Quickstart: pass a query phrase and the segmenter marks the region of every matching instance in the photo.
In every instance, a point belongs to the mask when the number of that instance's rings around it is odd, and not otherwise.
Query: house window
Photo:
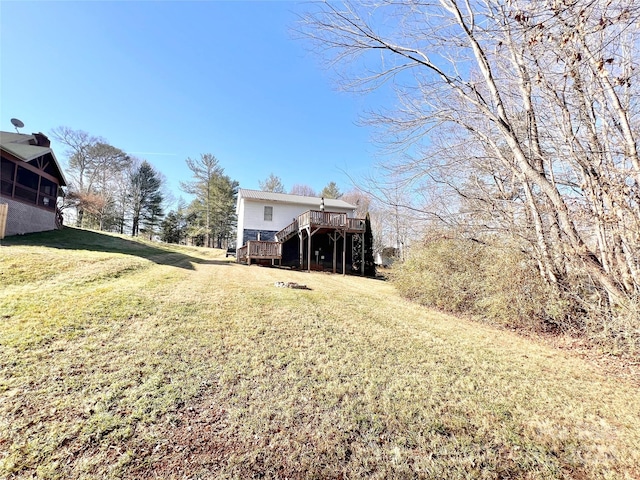
[[[37,203],[38,189],[40,177],[35,173],[22,167],[18,166],[17,171],[14,197],[18,199],[35,204]]]
[[[56,204],[57,188],[56,184],[42,177],[40,181],[40,186],[39,205],[49,209],[55,209]]]
[[[273,207],[271,206],[265,206],[264,209],[264,221],[272,221],[273,219]]]
[[[13,194],[13,186],[15,170],[15,164],[5,159],[0,159],[0,193],[7,196],[11,197]]]

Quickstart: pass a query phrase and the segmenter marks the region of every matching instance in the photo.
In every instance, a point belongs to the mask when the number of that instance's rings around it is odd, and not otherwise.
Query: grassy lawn
[[[234,264],[219,250],[163,246],[69,228],[62,231],[4,239],[0,248],[0,478],[247,478],[640,479],[640,399],[636,385],[607,377],[583,360],[505,332],[430,311],[404,301],[383,281],[316,273],[312,274]],[[276,281],[304,283],[310,290],[275,288]]]

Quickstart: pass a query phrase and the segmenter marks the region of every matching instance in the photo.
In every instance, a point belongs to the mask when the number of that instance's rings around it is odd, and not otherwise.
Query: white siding
[[[237,215],[237,231],[236,248],[240,248],[243,244],[242,239],[243,241],[244,221],[245,217],[244,212],[244,199],[238,196]]]

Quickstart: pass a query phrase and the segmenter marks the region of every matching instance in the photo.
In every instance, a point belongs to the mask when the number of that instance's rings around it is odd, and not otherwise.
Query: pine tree
[[[161,225],[161,238],[163,242],[179,244],[186,236],[186,218],[183,212],[179,209],[176,211],[172,211],[166,216]]]
[[[147,161],[143,161],[137,170],[135,170],[131,178],[131,187],[129,195],[131,208],[132,225],[131,236],[138,236],[142,225],[144,231],[152,232],[159,222],[162,216],[162,210],[161,206],[163,198],[160,192],[161,182],[157,174],[151,165]]]
[[[321,197],[329,199],[337,199],[343,194],[339,190],[335,182],[331,181],[324,187],[320,195]]]
[[[187,166],[193,173],[194,181],[181,183],[181,188],[186,192],[196,196],[189,206],[190,219],[188,229],[191,236],[202,240],[204,246],[211,247],[215,244],[219,249],[224,241],[230,236],[235,223],[235,211],[238,182],[225,175],[215,156],[211,154],[202,154],[199,160],[186,159]]]
[[[376,277],[376,269],[374,257],[374,242],[369,212],[367,212],[365,220],[364,249],[364,272],[365,276],[372,277]]]

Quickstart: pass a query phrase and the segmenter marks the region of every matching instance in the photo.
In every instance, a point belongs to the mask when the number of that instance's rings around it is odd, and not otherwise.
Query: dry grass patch
[[[75,281],[71,268],[25,281],[26,271],[9,274],[22,279],[0,293],[0,315],[4,322],[0,337],[0,473],[15,478],[143,478],[157,476],[164,478],[543,478],[638,478],[640,459],[640,403],[633,385],[609,380],[584,362],[505,332],[425,310],[399,298],[388,283],[374,280],[243,266],[227,262],[222,251],[191,249],[154,249],[153,245],[124,243],[118,253],[118,237],[105,237],[111,251],[98,245],[92,251],[83,231],[71,231],[86,247],[83,251],[21,244],[0,248],[0,270],[27,260],[35,271],[42,259],[78,266],[85,280]],[[311,290],[275,289],[275,281],[291,281],[309,286]],[[24,295],[35,284],[41,294]],[[42,236],[40,242],[55,243],[55,237]]]

